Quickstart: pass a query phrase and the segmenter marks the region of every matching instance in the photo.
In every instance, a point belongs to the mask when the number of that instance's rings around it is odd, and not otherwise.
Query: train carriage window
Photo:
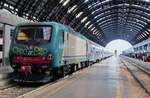
[[[135,47],[134,50],[135,51],[137,51]]]
[[[148,48],[148,44],[144,45],[144,50],[147,50]]]
[[[2,38],[3,34],[3,30],[0,30],[0,38]]]
[[[140,46],[140,50],[142,50],[142,46]]]
[[[0,51],[3,51],[3,45],[0,45]]]
[[[0,30],[0,51],[3,51],[3,30]]]

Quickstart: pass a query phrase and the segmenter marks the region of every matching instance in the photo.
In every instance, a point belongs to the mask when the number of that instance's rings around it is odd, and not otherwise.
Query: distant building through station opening
[[[122,52],[123,51],[128,49],[132,47],[132,46],[128,41],[120,39],[116,39],[118,40],[114,40],[108,43],[105,48],[117,55],[120,55]]]

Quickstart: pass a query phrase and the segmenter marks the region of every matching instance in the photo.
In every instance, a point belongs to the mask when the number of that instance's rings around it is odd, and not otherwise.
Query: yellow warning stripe
[[[120,85],[120,81],[118,80],[116,84],[116,98],[121,98]]]

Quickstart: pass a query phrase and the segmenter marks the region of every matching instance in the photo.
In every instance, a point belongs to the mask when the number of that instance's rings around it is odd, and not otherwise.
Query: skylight
[[[79,18],[83,13],[84,12],[80,12],[80,13],[76,15],[76,18]]]

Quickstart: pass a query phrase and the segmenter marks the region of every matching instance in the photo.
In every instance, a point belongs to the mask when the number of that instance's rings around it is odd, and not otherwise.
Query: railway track
[[[33,87],[33,83],[31,87],[31,85],[26,85],[16,84],[12,84],[12,85],[6,88],[0,89],[0,98],[15,98],[26,93],[36,89],[39,87],[41,86],[35,85]]]
[[[12,81],[8,80],[11,81],[9,83],[4,85],[5,86],[0,87],[0,98],[16,98],[21,96],[25,94],[35,90],[41,87],[46,87],[48,84],[48,86],[53,84],[59,81],[60,81],[65,78],[69,77],[69,75],[65,75],[67,76],[54,80],[56,81],[51,81],[47,83],[43,84],[38,83],[40,84],[26,83],[20,84],[22,83],[16,83]],[[74,73],[72,74],[74,74],[78,72],[78,71]]]
[[[135,62],[128,58],[124,58],[126,61],[132,64],[137,67],[137,68],[141,70],[146,74],[150,76],[150,69],[147,68]]]
[[[0,98],[15,98],[21,95],[31,91],[43,85],[41,84],[24,84],[26,83],[23,84],[14,82],[12,79],[12,77],[11,74],[7,75],[3,78],[4,77],[0,78]]]
[[[68,75],[62,78],[56,79],[58,80],[48,82],[48,83],[43,84],[37,83],[39,84],[27,83],[15,83],[11,81],[10,84],[7,85],[1,88],[0,89],[0,98],[17,98],[25,94],[33,91],[41,87],[46,87],[55,83],[62,80],[63,79],[67,78],[68,77],[70,76]]]
[[[70,77],[68,74],[67,76],[66,76],[62,78],[60,78],[54,81],[49,82],[45,84],[34,84],[32,83],[28,84],[30,83],[24,84],[26,83],[23,84],[19,83],[9,82],[11,83],[1,88],[0,89],[0,98],[21,98],[19,97],[25,94],[33,91],[41,87],[46,87],[55,83],[62,80],[63,79]],[[74,73],[72,74],[74,74],[78,72],[78,71]]]
[[[150,80],[150,75],[148,70],[150,69],[148,69],[143,66],[132,61],[128,59],[121,59],[121,60],[124,65],[128,70],[134,78],[140,85],[149,95],[150,97],[150,84],[149,86]]]

